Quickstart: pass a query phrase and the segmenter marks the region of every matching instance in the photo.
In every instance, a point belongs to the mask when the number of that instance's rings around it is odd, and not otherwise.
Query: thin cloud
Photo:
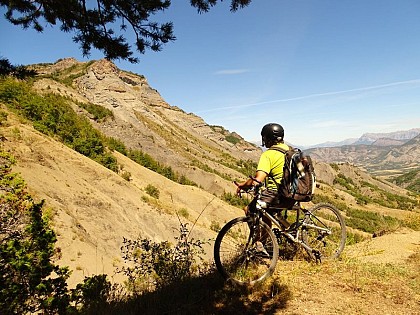
[[[233,75],[245,73],[250,71],[247,69],[226,69],[224,70],[220,70],[215,72],[214,74],[217,75]]]
[[[199,111],[197,113],[209,112],[230,109],[237,109],[262,105],[267,104],[282,102],[287,102],[307,99],[326,96],[337,95],[355,92],[367,91],[374,90],[403,85],[416,84],[420,83],[420,79],[410,80],[404,81],[394,82],[386,84],[372,86],[345,90],[322,93],[311,94],[292,98],[274,100],[261,102],[247,104],[231,106],[221,107],[215,108]]]
[[[313,128],[328,128],[332,127],[341,126],[343,125],[343,122],[336,120],[328,120],[326,121],[321,121],[317,122],[312,125]]]

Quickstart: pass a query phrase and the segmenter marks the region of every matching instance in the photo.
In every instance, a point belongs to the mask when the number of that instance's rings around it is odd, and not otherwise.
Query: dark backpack
[[[285,161],[283,169],[283,177],[280,184],[276,182],[280,198],[284,197],[305,202],[312,200],[316,184],[316,177],[310,156],[305,156],[300,149],[289,147],[289,150],[285,150],[277,147],[272,147],[268,150],[275,150],[285,154]]]

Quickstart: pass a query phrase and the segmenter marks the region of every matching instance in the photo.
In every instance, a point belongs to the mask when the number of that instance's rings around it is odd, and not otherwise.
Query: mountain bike
[[[262,190],[260,186],[255,186],[245,193],[251,194],[252,200],[247,208],[246,216],[233,219],[224,225],[216,237],[214,248],[214,257],[217,269],[225,279],[240,285],[254,285],[264,280],[274,272],[278,259],[291,259],[302,248],[308,259],[319,263],[323,261],[338,258],[344,248],[346,239],[346,227],[343,217],[338,209],[329,203],[319,203],[306,210],[298,201],[291,209],[272,207],[260,200]],[[270,226],[265,222],[272,222]]]

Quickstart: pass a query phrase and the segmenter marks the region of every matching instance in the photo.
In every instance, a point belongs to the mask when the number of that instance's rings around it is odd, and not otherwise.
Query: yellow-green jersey
[[[285,157],[283,153],[275,150],[266,150],[261,156],[257,167],[257,171],[262,171],[266,173],[272,175],[267,177],[266,181],[266,185],[267,189],[277,190],[277,186],[273,179],[278,183],[280,183],[282,179],[283,175],[283,169],[285,161]],[[272,146],[272,148],[277,147],[282,149],[286,151],[290,148],[288,145],[283,143],[279,143]]]

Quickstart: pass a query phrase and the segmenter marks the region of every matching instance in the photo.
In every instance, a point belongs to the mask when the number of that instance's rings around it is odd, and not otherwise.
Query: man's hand
[[[241,197],[241,193],[242,191],[246,191],[253,187],[254,185],[259,184],[257,185],[262,185],[262,183],[265,179],[267,175],[265,172],[261,171],[257,171],[255,177],[250,176],[247,180],[241,183],[237,183],[235,180],[234,184],[238,187],[237,188],[236,192],[237,196]]]
[[[241,197],[241,193],[242,191],[246,191],[250,188],[252,187],[252,181],[248,180],[247,181],[240,183],[234,182],[234,183],[237,187],[236,191],[236,195],[239,197]]]

